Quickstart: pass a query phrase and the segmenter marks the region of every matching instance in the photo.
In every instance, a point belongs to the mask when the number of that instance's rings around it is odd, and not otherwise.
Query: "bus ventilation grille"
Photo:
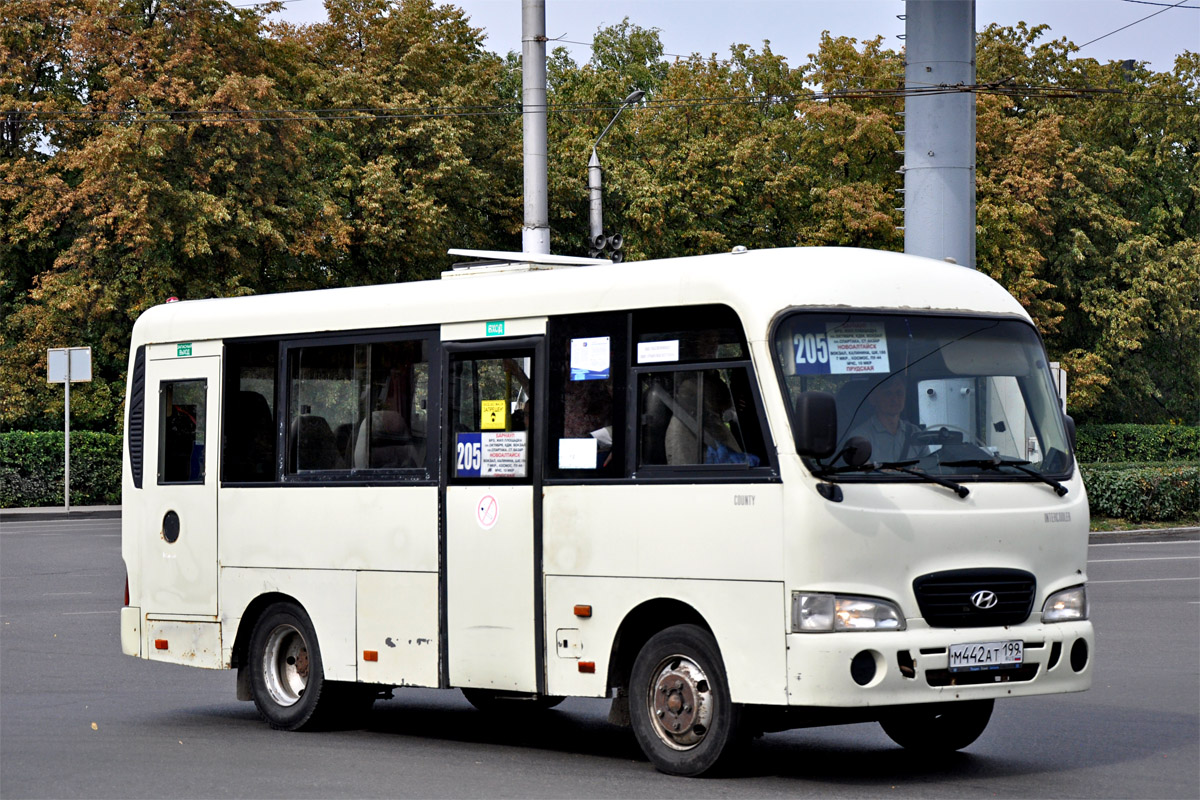
[[[913,588],[922,616],[930,626],[960,628],[983,627],[1021,624],[1029,617],[1035,595],[1036,579],[1031,573],[1021,570],[995,568],[942,571],[921,576],[913,581]]]

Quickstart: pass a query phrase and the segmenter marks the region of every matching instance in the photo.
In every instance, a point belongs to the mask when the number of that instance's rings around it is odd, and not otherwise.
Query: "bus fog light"
[[[1042,622],[1061,622],[1083,620],[1088,619],[1088,606],[1085,586],[1077,586],[1057,592],[1049,597],[1044,604],[1042,616]]]
[[[873,651],[864,650],[855,655],[851,662],[850,669],[851,677],[858,686],[867,686],[875,679],[877,671],[877,660]]]
[[[794,592],[792,596],[792,631],[798,632],[862,631],[881,630],[903,630],[905,626],[904,620],[897,606],[889,602],[873,598]]]

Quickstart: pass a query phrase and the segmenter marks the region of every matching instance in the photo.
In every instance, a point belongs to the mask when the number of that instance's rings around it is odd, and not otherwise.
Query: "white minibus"
[[[163,304],[144,312],[133,329],[128,382],[122,530],[128,596],[120,617],[122,650],[133,657],[237,672],[236,692],[278,730],[328,726],[402,687],[458,688],[483,713],[543,713],[566,697],[611,698],[610,720],[630,726],[645,755],[664,773],[699,776],[723,764],[750,735],[792,728],[875,720],[902,747],[932,752],[962,749],[984,732],[996,699],[1084,691],[1092,681],[1093,631],[1086,596],[1087,499],[1072,449],[1073,423],[1063,412],[1040,336],[1019,303],[987,275],[958,266],[894,253],[843,248],[737,249],[733,253],[622,264],[552,256],[451,251],[475,260],[433,281]]]

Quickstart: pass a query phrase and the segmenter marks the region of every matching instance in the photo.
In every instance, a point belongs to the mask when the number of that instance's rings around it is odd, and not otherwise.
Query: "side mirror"
[[[796,397],[793,419],[794,427],[794,438],[798,454],[811,457],[826,458],[835,452],[837,440],[837,417],[836,400],[832,394],[819,391],[807,391]]]
[[[1074,451],[1076,447],[1076,426],[1073,419],[1070,415],[1063,413],[1063,419],[1071,449]]]

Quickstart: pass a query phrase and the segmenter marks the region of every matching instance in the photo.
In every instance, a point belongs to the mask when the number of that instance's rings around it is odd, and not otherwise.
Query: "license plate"
[[[1013,641],[959,644],[951,645],[949,649],[949,672],[964,672],[1019,668],[1023,662],[1023,641]]]

